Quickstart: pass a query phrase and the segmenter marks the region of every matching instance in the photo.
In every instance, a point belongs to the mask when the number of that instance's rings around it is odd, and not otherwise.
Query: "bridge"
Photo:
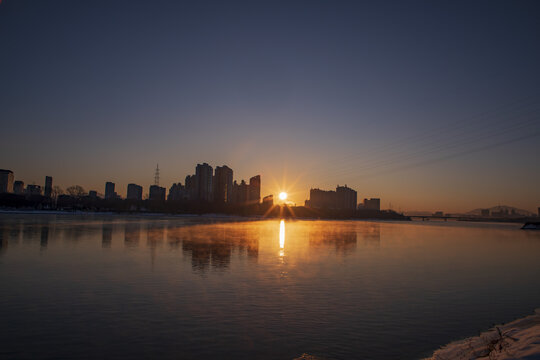
[[[459,221],[486,222],[508,222],[523,223],[528,221],[532,221],[530,217],[490,217],[470,216],[448,215],[405,215],[412,219],[420,219],[423,221],[438,220],[442,220],[446,221],[450,220]]]

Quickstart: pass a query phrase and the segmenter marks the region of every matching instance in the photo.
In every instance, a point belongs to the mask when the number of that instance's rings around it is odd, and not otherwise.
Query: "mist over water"
[[[428,355],[442,345],[530,313],[540,305],[540,261],[540,233],[520,230],[517,224],[482,224],[447,222],[282,221],[278,220],[248,221],[231,218],[92,215],[50,215],[0,214],[0,331],[0,359],[47,358],[130,358],[194,359],[209,358],[291,359],[305,353],[332,359],[413,359]]]

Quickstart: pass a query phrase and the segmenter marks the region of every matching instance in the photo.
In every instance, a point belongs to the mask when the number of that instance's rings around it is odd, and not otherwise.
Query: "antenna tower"
[[[157,164],[155,172],[154,181],[154,185],[159,186],[159,164]]]

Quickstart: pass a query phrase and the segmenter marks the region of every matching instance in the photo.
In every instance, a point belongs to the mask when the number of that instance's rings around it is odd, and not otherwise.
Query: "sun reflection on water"
[[[281,220],[280,223],[279,241],[280,249],[280,257],[283,257],[284,255],[285,234],[285,224],[284,220]]]

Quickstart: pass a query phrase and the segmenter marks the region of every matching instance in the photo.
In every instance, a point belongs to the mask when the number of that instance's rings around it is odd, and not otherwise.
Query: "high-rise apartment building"
[[[315,189],[310,189],[310,198],[306,202],[306,207],[316,208],[323,209],[331,209],[336,208],[336,200],[335,191],[329,190],[330,191],[322,190],[317,188]]]
[[[4,169],[0,169],[0,193],[12,193],[13,191],[14,175],[12,171]]]
[[[233,186],[233,202],[237,204],[245,204],[248,202],[249,196],[249,185],[243,180],[242,179],[240,184],[238,184],[237,181],[234,181]]]
[[[196,175],[187,175],[185,179],[185,186],[186,198],[189,200],[196,200],[198,196],[198,183]]]
[[[152,200],[164,201],[166,196],[166,189],[157,185],[151,185],[149,189],[149,199]]]
[[[188,198],[186,188],[179,182],[180,183],[175,183],[170,187],[169,192],[167,199],[170,200],[174,201],[185,200]]]
[[[116,198],[115,187],[115,183],[111,182],[106,182],[105,187],[105,199],[112,199]]]
[[[205,201],[209,202],[213,200],[213,168],[206,163],[196,165],[196,175],[198,192],[197,196],[199,201]]]
[[[340,209],[344,209],[355,210],[357,207],[357,193],[354,189],[349,188],[345,185],[346,186],[336,186],[336,208]]]
[[[142,200],[142,194],[143,190],[142,186],[135,184],[131,183],[127,185],[127,190],[126,199],[133,200]]]
[[[228,203],[232,201],[233,185],[233,170],[224,164],[223,166],[217,166],[215,170],[214,183],[214,201],[219,202],[228,202]]]
[[[52,187],[53,179],[51,176],[47,176],[45,177],[44,196],[47,197],[51,197],[52,193]]]
[[[356,191],[345,186],[337,186],[335,191],[328,191],[317,189],[310,189],[310,199],[306,202],[306,206],[314,208],[327,209],[355,210],[357,206],[357,193]]]
[[[261,189],[261,179],[260,175],[257,175],[250,178],[249,187],[249,203],[260,203],[260,201],[261,195],[260,197]]]

